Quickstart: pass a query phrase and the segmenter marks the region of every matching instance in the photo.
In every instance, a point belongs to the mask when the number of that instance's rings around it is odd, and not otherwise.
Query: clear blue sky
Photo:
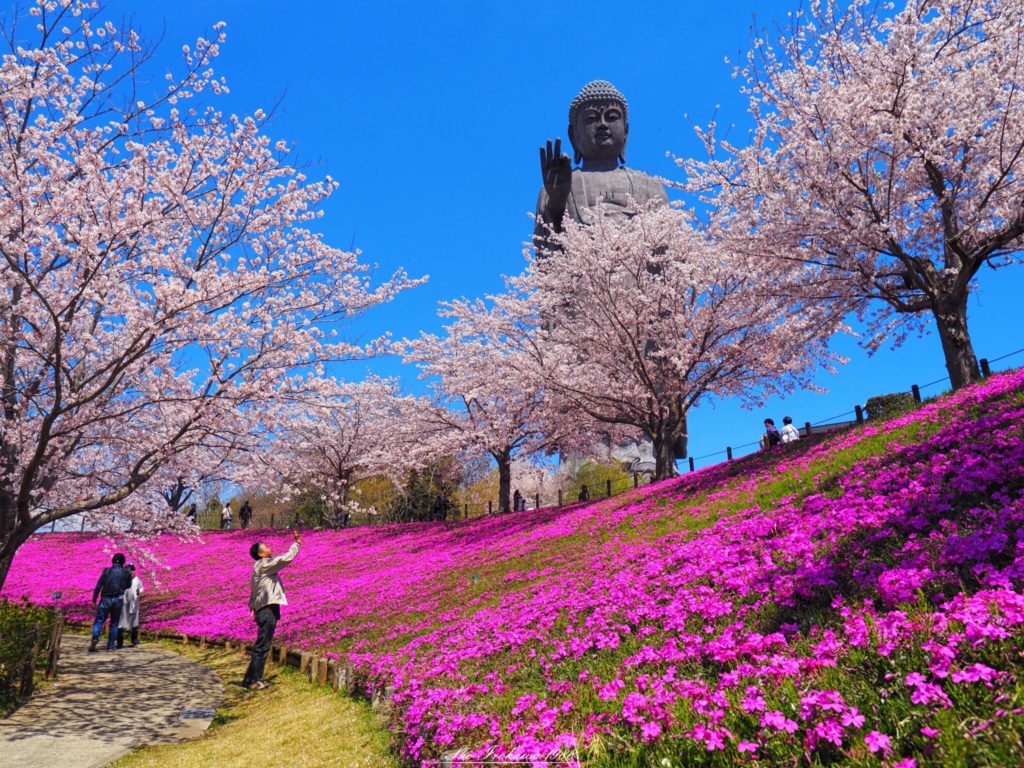
[[[567,104],[584,83],[599,78],[613,81],[630,101],[629,165],[652,173],[680,179],[679,172],[665,154],[700,154],[691,123],[705,123],[718,108],[718,123],[746,131],[745,104],[724,60],[745,50],[754,13],[761,24],[784,18],[799,0],[734,0],[725,4],[670,1],[637,3],[501,2],[497,0],[447,0],[433,3],[222,0],[141,3],[117,0],[108,6],[114,19],[130,14],[146,39],[164,38],[150,71],[156,88],[166,68],[178,66],[180,48],[219,20],[227,21],[228,42],[215,66],[232,88],[223,108],[240,113],[280,104],[269,132],[294,143],[298,158],[318,164],[310,174],[330,174],[342,184],[329,206],[322,226],[331,244],[347,248],[352,241],[386,274],[400,264],[413,275],[430,274],[430,281],[354,324],[352,334],[371,336],[389,329],[397,338],[439,328],[437,301],[501,290],[501,275],[520,272],[539,183],[537,148],[546,138],[565,137]],[[848,339],[837,346],[851,361],[834,377],[821,378],[828,394],[799,394],[752,413],[728,401],[702,407],[690,417],[691,455],[698,456],[757,438],[763,417],[791,414],[797,422],[821,420],[850,409],[871,395],[905,389],[946,375],[938,339],[933,334],[870,358]],[[990,357],[1024,347],[1021,306],[1024,269],[984,274],[969,313],[977,353]],[[408,390],[420,389],[415,372],[394,360],[378,360],[369,367],[380,373],[399,376]],[[338,372],[348,378],[361,378],[369,366],[358,363]],[[1006,362],[1024,365],[1024,354]]]

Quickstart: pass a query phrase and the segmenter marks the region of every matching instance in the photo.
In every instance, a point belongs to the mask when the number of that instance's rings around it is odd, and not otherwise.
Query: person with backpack
[[[221,530],[229,530],[231,529],[234,518],[232,507],[232,502],[228,501],[222,508],[221,513]]]
[[[774,424],[774,420],[770,418],[764,419],[765,433],[761,441],[762,449],[769,448],[778,445],[782,442],[781,436]]]
[[[112,556],[112,565],[102,571],[93,593],[93,603],[97,608],[96,616],[93,627],[91,643],[88,649],[90,653],[97,651],[97,647],[104,623],[109,619],[110,623],[106,650],[115,650],[119,632],[119,626],[125,592],[132,584],[132,574],[125,566],[126,560],[124,554],[118,553]]]

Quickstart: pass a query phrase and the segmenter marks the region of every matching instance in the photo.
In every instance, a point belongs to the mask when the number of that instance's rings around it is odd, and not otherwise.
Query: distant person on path
[[[234,517],[230,500],[222,507],[221,514],[221,530],[230,530]]]
[[[761,446],[762,450],[778,445],[782,442],[780,434],[776,428],[773,419],[767,418],[764,420],[765,432],[761,439]]]
[[[251,574],[249,610],[258,627],[256,644],[252,648],[251,660],[243,679],[243,686],[250,690],[260,690],[269,686],[262,679],[267,656],[271,647],[276,625],[280,618],[280,606],[288,603],[278,572],[297,557],[301,541],[301,532],[296,529],[293,533],[294,542],[286,554],[273,558],[269,546],[262,542],[255,542],[250,549],[250,555],[256,561]]]
[[[193,501],[187,509],[186,516],[189,521],[194,524],[197,522],[197,505]]]
[[[119,626],[125,592],[131,584],[131,574],[125,566],[125,555],[118,553],[112,556],[112,565],[102,571],[93,593],[93,604],[98,606],[92,632],[92,638],[88,651],[96,652],[99,639],[103,626],[109,617],[110,622],[107,645],[107,650],[115,650],[119,631]]]
[[[783,418],[784,427],[781,431],[781,442],[786,444],[798,441],[800,439],[798,430],[793,426],[791,417],[787,416]]]
[[[521,511],[524,507],[523,498],[519,490],[516,489],[513,496],[513,511]]]
[[[251,523],[252,515],[252,509],[247,499],[243,504],[239,512],[242,529],[247,529]]]
[[[136,567],[130,563],[126,567],[131,575],[131,581],[129,587],[125,590],[119,625],[117,644],[118,649],[123,648],[125,633],[130,631],[131,647],[139,646],[140,608],[141,596],[143,592],[142,583],[136,572]]]

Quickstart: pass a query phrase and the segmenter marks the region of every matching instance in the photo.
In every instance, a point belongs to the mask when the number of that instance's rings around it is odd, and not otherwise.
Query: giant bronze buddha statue
[[[561,140],[549,141],[540,150],[543,186],[539,194],[535,233],[542,237],[546,228],[559,233],[565,216],[583,224],[592,223],[598,210],[613,216],[629,216],[639,208],[669,203],[663,184],[657,178],[625,166],[625,149],[629,133],[628,105],[624,96],[608,81],[596,80],[584,86],[570,104],[568,134],[578,168],[574,168],[568,155],[561,152]]]

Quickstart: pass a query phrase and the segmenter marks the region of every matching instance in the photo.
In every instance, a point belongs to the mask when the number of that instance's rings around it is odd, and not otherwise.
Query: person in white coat
[[[231,529],[234,518],[232,504],[229,500],[223,507],[221,513],[221,529],[227,530]]]
[[[140,609],[141,596],[143,592],[142,582],[136,573],[136,567],[132,564],[128,564],[127,568],[131,575],[131,583],[124,593],[123,606],[120,619],[117,643],[118,648],[123,648],[125,632],[130,631],[131,644],[133,647],[139,645]]]
[[[791,417],[787,416],[782,420],[784,425],[781,431],[781,441],[785,444],[798,441],[799,439],[799,431],[793,425]]]

